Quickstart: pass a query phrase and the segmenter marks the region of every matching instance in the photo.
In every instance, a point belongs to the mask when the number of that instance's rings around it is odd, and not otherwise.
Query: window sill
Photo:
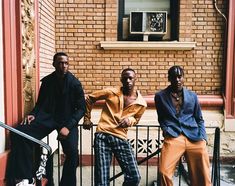
[[[100,45],[104,50],[191,50],[195,48],[196,46],[196,42],[180,42],[176,41],[162,42],[146,42],[120,41],[102,41],[101,40]]]

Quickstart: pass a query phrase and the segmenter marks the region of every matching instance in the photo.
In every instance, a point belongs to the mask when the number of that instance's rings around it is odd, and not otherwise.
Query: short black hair
[[[125,72],[130,71],[134,72],[136,74],[135,70],[131,68],[127,67],[129,68],[125,68],[122,72],[121,74],[122,76]]]
[[[170,80],[170,78],[175,76],[178,75],[184,75],[184,71],[182,67],[175,65],[176,66],[172,66],[168,71],[168,80]]]
[[[64,56],[68,57],[68,55],[64,52],[58,52],[54,55],[53,60],[53,65],[54,67],[54,63],[55,63],[58,56]]]

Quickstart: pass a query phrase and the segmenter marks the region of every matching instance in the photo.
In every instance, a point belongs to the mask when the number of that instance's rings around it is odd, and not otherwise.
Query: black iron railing
[[[41,145],[39,146],[46,149],[48,153],[48,155],[50,155],[52,151],[51,147],[46,143],[31,136],[16,129],[2,122],[0,122],[0,126],[8,130],[21,136],[31,141],[37,143],[35,144]]]
[[[211,181],[213,185],[214,186],[220,186],[220,129],[218,128],[215,129],[214,146],[213,155],[212,164],[212,168]]]
[[[158,173],[158,162],[160,154],[161,149],[162,141],[161,131],[159,125],[138,125],[129,130],[129,141],[131,144],[138,160],[138,164],[141,168],[143,174],[142,175],[142,185],[152,185],[154,182],[157,183]],[[94,184],[93,180],[94,176],[94,155],[93,144],[95,129],[96,125],[93,125],[90,131],[86,131],[82,129],[81,123],[78,127],[80,128],[79,137],[79,152],[80,150],[79,160],[80,164],[78,170],[78,181],[79,185],[89,185],[93,186]],[[213,150],[211,179],[213,186],[220,186],[220,128],[214,128],[215,130]],[[49,156],[52,151],[50,146],[44,142],[26,134],[20,131],[1,122],[0,121],[0,126],[34,142],[47,150]],[[49,158],[49,164],[52,168],[47,168],[47,177],[53,185],[54,179],[52,178],[57,176],[57,182],[59,182],[61,174],[61,165],[60,167],[61,157],[59,152],[57,157],[58,164],[57,171],[54,171],[54,176],[53,175],[53,159],[51,155]],[[190,185],[188,174],[181,159],[178,166],[178,172],[176,175],[179,180],[179,185],[181,185],[183,179],[186,184]],[[112,186],[119,185],[118,179],[123,174],[118,167],[115,159],[113,159],[112,174],[110,180]],[[58,143],[58,152],[60,151],[59,141]],[[213,128],[212,126],[207,128]]]
[[[36,173],[36,176],[39,181],[37,181],[37,185],[41,185],[41,180],[43,177],[45,173],[45,171],[44,171],[46,166],[47,158],[48,157],[51,155],[52,151],[51,147],[46,143],[31,136],[16,129],[2,122],[0,122],[0,127],[2,127],[18,135],[22,136],[22,137],[27,139],[37,144],[42,148],[46,149],[47,150],[47,154],[41,154],[41,159],[39,165],[39,167]]]
[[[131,144],[136,155],[136,159],[138,160],[138,165],[141,166],[141,169],[144,174],[141,174],[143,181],[142,185],[148,185],[153,184],[153,182],[157,183],[158,173],[158,162],[161,150],[162,140],[161,131],[159,125],[138,125],[129,130],[129,141]],[[80,153],[79,157],[78,180],[79,185],[94,185],[94,155],[93,144],[95,129],[97,125],[93,125],[90,131],[86,131],[82,129],[82,125],[79,123],[79,149]],[[52,150],[50,146],[44,142],[22,132],[1,122],[0,121],[0,126],[25,138],[29,140],[34,142],[47,150],[49,158],[49,164],[51,168],[47,168],[47,177],[52,185],[54,181],[53,177],[57,177],[57,182],[59,182],[61,174],[61,165],[60,167],[61,157],[59,152],[57,157],[58,165],[57,169],[53,175],[53,157],[51,156]],[[220,186],[220,128],[206,127],[209,128],[215,129],[213,149],[212,168],[211,179],[213,186]],[[178,166],[178,171],[177,175],[179,179],[179,184],[180,186],[183,179],[186,184],[190,185],[188,174],[181,159]],[[119,185],[118,181],[119,177],[123,174],[118,167],[115,159],[113,159],[112,174],[110,181],[112,186]],[[60,151],[59,141],[58,143],[58,152]],[[153,174],[153,168],[155,171]]]
[[[131,144],[136,155],[141,172],[142,180],[141,185],[153,185],[153,182],[157,184],[158,172],[158,162],[160,154],[161,149],[162,141],[161,131],[159,125],[138,125],[129,130],[129,141]],[[80,163],[78,169],[78,185],[89,185],[93,186],[94,184],[93,179],[94,181],[94,154],[93,143],[96,124],[95,126],[94,124],[90,131],[86,131],[82,129],[82,125],[79,125],[79,152],[80,150],[79,161]],[[211,179],[214,186],[220,186],[220,150],[219,152],[220,144],[220,128],[208,127],[207,128],[215,129],[214,145],[214,149],[212,163],[212,170]],[[114,158],[113,163],[111,170],[110,186],[121,185],[123,178],[119,178],[123,175]],[[178,180],[179,185],[183,183],[190,185],[187,170],[184,165],[182,159],[179,163],[176,176]],[[58,164],[58,168],[56,172],[58,173],[57,182],[60,178],[60,172],[61,168],[59,163]],[[58,163],[61,162],[60,156],[58,156]]]

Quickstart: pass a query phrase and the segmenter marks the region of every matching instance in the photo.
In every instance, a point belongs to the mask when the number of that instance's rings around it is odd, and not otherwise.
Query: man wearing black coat
[[[62,52],[54,54],[53,65],[55,67],[55,71],[42,79],[42,81],[37,102],[33,110],[25,119],[25,124],[17,125],[17,129],[38,139],[42,139],[54,130],[57,130],[58,134],[58,139],[61,143],[64,152],[66,156],[60,186],[76,186],[76,170],[78,163],[78,129],[77,125],[79,121],[83,116],[85,112],[85,101],[83,88],[79,80],[71,73],[68,70],[69,63],[67,54]],[[11,133],[11,145],[12,143],[9,167],[9,175],[10,175],[20,182],[15,184],[21,185],[21,183],[26,183],[26,185],[33,185],[33,178],[34,176],[32,164],[32,148],[33,144],[27,140],[15,134]]]

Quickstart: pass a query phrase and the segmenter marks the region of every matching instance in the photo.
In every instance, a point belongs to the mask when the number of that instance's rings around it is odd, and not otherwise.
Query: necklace
[[[179,101],[181,96],[183,95],[181,94],[179,94],[171,92],[171,96],[174,98],[175,98],[176,101]]]

